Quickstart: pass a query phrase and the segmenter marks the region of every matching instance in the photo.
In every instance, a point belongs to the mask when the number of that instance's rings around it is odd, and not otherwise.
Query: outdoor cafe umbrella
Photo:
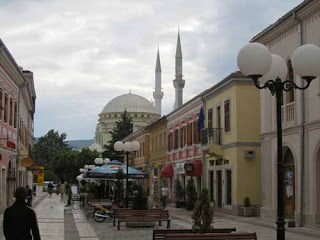
[[[120,162],[116,160],[113,160],[107,164],[99,167],[96,167],[89,171],[85,173],[84,177],[87,178],[91,178],[110,179],[114,179],[115,176],[119,170],[123,170],[124,177],[126,177],[127,169],[125,165],[124,165]],[[146,178],[147,174],[129,166],[128,171],[128,177],[131,179],[142,179]]]

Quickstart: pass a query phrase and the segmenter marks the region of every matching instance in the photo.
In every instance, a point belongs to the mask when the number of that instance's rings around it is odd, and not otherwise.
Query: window
[[[186,132],[186,126],[183,126],[183,148],[186,144],[186,137],[187,139]]]
[[[17,126],[17,116],[18,118],[17,113],[17,102],[15,102],[14,107],[14,128],[18,127]]]
[[[9,118],[10,116],[9,121],[9,125],[12,126],[13,126],[13,102],[12,98],[10,98],[10,102],[9,115],[10,115]]]
[[[158,147],[158,136],[156,134],[155,139],[155,149],[159,148]]]
[[[291,62],[291,60],[289,60],[287,64],[288,66],[288,72],[286,80],[291,81],[293,82],[294,80],[294,74]],[[290,103],[294,101],[294,89],[289,90],[291,91],[286,92],[286,103]]]
[[[226,170],[226,203],[227,205],[231,205],[232,203],[232,174],[230,169],[228,170]]]
[[[212,108],[208,110],[208,127],[210,130],[213,126],[212,121],[213,117],[213,113]]]
[[[170,152],[173,148],[173,133],[169,133],[168,136],[168,151]]]
[[[8,96],[9,95],[5,94],[4,105],[4,122],[7,123],[8,123]]]
[[[230,130],[230,100],[226,100],[228,101],[225,101],[224,105],[225,119],[225,132],[231,131]]]
[[[2,115],[3,105],[3,93],[1,87],[0,90],[0,119],[2,119]]]
[[[192,143],[192,122],[189,122],[187,126],[188,127],[187,132],[187,144],[189,147]]]
[[[174,142],[174,148],[177,149],[178,149],[179,145],[179,129],[175,129]]]
[[[180,148],[183,148],[183,128],[180,128]]]
[[[200,142],[200,138],[198,128],[197,120],[196,119],[193,123],[193,142],[194,144],[198,144]]]
[[[162,147],[162,134],[160,132],[159,137],[159,147]]]

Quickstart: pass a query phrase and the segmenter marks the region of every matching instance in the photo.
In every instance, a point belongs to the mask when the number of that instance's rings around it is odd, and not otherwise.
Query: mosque
[[[112,131],[115,126],[117,121],[121,119],[122,114],[126,110],[129,115],[132,119],[132,122],[134,126],[134,131],[142,127],[147,126],[161,117],[162,101],[164,94],[161,87],[161,67],[159,50],[158,48],[155,72],[155,91],[153,92],[154,104],[142,96],[130,93],[121,95],[116,97],[106,104],[99,116],[94,139],[94,143],[88,148],[102,153],[103,149],[103,146],[108,144],[111,139],[110,131]],[[175,98],[174,109],[179,108],[183,103],[183,90],[185,83],[182,73],[182,55],[180,37],[179,31],[178,34],[175,61],[175,79],[172,81],[175,89]]]

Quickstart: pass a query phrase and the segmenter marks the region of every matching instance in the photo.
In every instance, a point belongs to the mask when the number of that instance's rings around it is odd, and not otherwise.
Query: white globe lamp
[[[89,169],[89,165],[85,165],[84,168],[84,169],[88,170]]]
[[[311,44],[307,44],[302,46],[301,46],[294,51],[296,52],[293,53],[291,61],[294,72],[298,75],[303,78],[310,77],[316,77],[320,76],[320,49],[318,46]]]
[[[114,150],[117,151],[123,151],[124,150],[124,146],[123,142],[119,141],[118,141],[114,143]]]
[[[269,80],[274,80],[278,78],[278,77],[282,80],[280,81],[285,81],[287,76],[288,70],[286,62],[284,61],[282,57],[278,56],[279,55],[272,54],[272,62],[271,66],[269,70],[262,78],[262,82],[265,82]]]
[[[125,142],[124,145],[124,151],[127,152],[132,152],[132,143],[130,142]]]
[[[271,66],[272,58],[270,53],[267,47],[262,44],[258,43],[250,43],[246,45],[239,51],[237,59],[238,66],[240,70],[244,75],[249,76],[258,76],[260,77],[268,72]]]
[[[105,158],[104,160],[104,164],[108,164],[110,161],[110,159],[109,158]]]
[[[96,165],[102,165],[103,163],[103,158],[96,158],[94,161]]]
[[[135,152],[140,150],[140,143],[137,141],[133,141],[132,144],[132,150],[135,151]]]

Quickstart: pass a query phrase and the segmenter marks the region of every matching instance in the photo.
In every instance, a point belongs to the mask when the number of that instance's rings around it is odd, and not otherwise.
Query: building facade
[[[297,225],[320,225],[320,108],[320,82],[318,77],[312,82],[310,87],[305,91],[295,90],[284,92],[282,107],[284,179],[282,183],[284,191],[284,209],[285,217],[295,221]],[[253,38],[251,41],[265,44],[273,54],[279,55],[288,63],[288,74],[285,80],[294,81],[297,85],[302,86],[303,82],[293,71],[291,65],[291,57],[293,53],[299,46],[310,43],[320,46],[320,1],[314,0],[309,0],[303,2],[285,15],[276,22]],[[261,217],[266,218],[275,218],[277,214],[277,149],[276,126],[276,100],[268,90],[262,90],[261,95],[261,129],[262,163],[262,200]]]
[[[22,157],[33,155],[33,119],[35,99],[35,93],[33,83],[32,73],[28,71],[23,71],[17,64],[4,43],[0,39],[0,164],[1,168],[0,185],[0,208],[3,209],[12,204],[14,191],[17,186],[21,186],[26,184],[28,179],[32,178],[26,169],[20,166]]]
[[[260,98],[259,91],[254,85],[252,80],[237,72],[229,75],[223,80],[206,91],[202,96],[205,119],[204,129],[202,129],[201,136],[202,149],[204,153],[204,173],[203,171],[204,184],[209,191],[210,197],[214,204],[217,210],[236,215],[242,215],[242,209],[244,198],[248,197],[253,205],[260,205],[260,160]]]
[[[167,162],[161,172],[161,177],[167,178],[167,181],[169,189],[169,199],[174,200],[174,192],[175,182],[178,178],[182,185],[185,187],[189,178],[194,177],[197,192],[201,189],[202,161],[202,154],[200,140],[200,132],[198,131],[197,122],[202,104],[200,95],[198,95],[174,111],[167,115],[167,155],[166,153]],[[186,174],[184,167],[185,163],[193,163],[195,167],[194,174]]]
[[[146,127],[146,131],[148,132],[150,141],[150,155],[149,159],[150,173],[149,177],[150,195],[156,200],[160,200],[161,195],[160,192],[162,185],[162,180],[160,176],[160,172],[166,163],[166,153],[167,149],[166,140],[167,120],[165,116],[160,119],[152,124]]]

